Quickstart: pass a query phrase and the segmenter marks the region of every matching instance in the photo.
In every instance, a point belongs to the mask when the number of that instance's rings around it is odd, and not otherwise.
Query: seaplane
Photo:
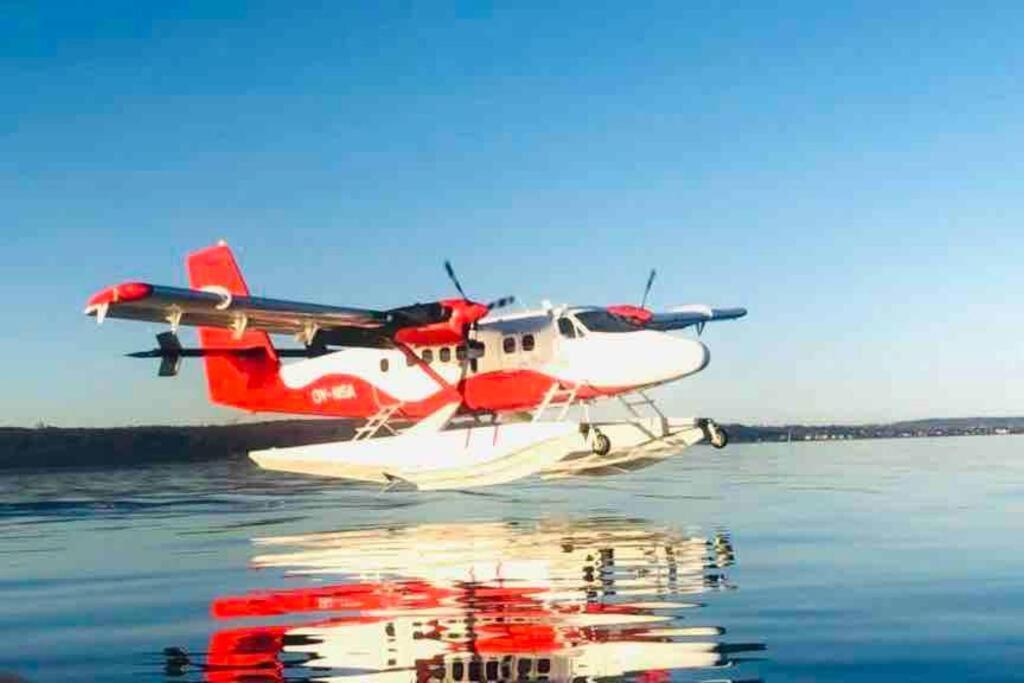
[[[699,373],[710,363],[709,349],[700,340],[670,332],[691,328],[700,335],[707,323],[743,317],[746,309],[687,305],[654,312],[645,305],[656,275],[652,269],[639,305],[581,306],[544,304],[539,310],[504,312],[515,300],[510,295],[485,303],[468,298],[449,261],[443,265],[459,297],[378,310],[333,306],[251,296],[231,249],[223,241],[186,255],[189,288],[128,281],[102,289],[88,299],[84,312],[98,321],[124,319],[159,323],[169,328],[157,335],[157,348],[127,355],[160,360],[158,376],[175,376],[184,357],[203,358],[210,402],[251,412],[292,414],[361,420],[351,439],[337,442],[256,450],[248,455],[261,468],[382,485],[383,489],[460,489],[500,484],[533,475],[549,478],[613,475],[648,467],[705,439],[719,449],[729,441],[726,433],[712,418],[668,418],[648,395],[648,389]],[[628,414],[624,420],[593,420],[590,409],[595,403],[618,400]],[[184,348],[177,334],[182,326],[198,327],[198,348]],[[289,335],[297,342],[285,348],[273,345],[271,336]]]

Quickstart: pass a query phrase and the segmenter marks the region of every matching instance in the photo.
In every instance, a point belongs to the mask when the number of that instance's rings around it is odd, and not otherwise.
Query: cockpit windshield
[[[642,329],[624,318],[612,314],[605,310],[598,310],[579,311],[574,314],[579,323],[588,330],[594,332],[609,333],[634,332]]]

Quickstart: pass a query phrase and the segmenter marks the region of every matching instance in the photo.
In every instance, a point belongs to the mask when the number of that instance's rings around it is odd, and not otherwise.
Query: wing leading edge
[[[212,286],[201,289],[195,289],[156,285],[140,282],[126,282],[102,290],[89,299],[85,308],[86,315],[95,316],[101,323],[106,317],[168,323],[175,327],[181,325],[233,329],[240,335],[247,330],[258,330],[273,334],[291,334],[310,339],[321,330],[355,329],[370,333],[387,327],[392,317],[385,311],[340,307],[233,294],[227,288]]]
[[[693,326],[703,327],[706,322],[735,319],[745,316],[748,311],[744,308],[713,308],[702,305],[689,305],[676,307],[666,312],[655,313],[643,324],[644,328],[662,331],[678,330]]]

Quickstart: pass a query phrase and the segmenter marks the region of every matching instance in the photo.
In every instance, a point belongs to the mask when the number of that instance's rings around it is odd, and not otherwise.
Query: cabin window
[[[381,372],[387,372],[389,368],[389,362],[387,358],[382,358],[380,361],[380,368]]]
[[[480,681],[481,679],[480,673],[481,665],[481,661],[470,661],[468,665],[468,679],[471,681]]]
[[[441,347],[439,354],[439,358],[441,362],[446,363],[450,362],[451,358],[451,349],[448,347]]]
[[[562,336],[568,338],[576,338],[576,332],[575,327],[570,319],[566,317],[563,317],[558,319],[558,329]]]
[[[425,363],[429,364],[433,362],[433,353],[432,349],[427,348],[422,351],[422,359]]]
[[[510,337],[503,338],[503,349],[505,353],[514,353],[516,350],[516,341],[515,337]]]
[[[523,351],[532,351],[535,347],[535,340],[533,334],[527,334],[522,337],[521,347]]]
[[[538,661],[537,672],[540,674],[546,674],[550,672],[551,668],[551,660],[547,658],[540,658]]]
[[[416,365],[416,358],[414,354],[408,351],[405,355],[406,365],[410,367]]]
[[[518,674],[522,677],[526,677],[531,673],[532,665],[531,661],[527,658],[523,658],[518,661],[517,666]]]
[[[462,661],[455,661],[452,666],[452,675],[453,679],[457,681],[461,681],[463,677],[464,671],[464,665]]]
[[[485,671],[486,679],[490,681],[494,681],[498,680],[498,670],[499,662],[495,660],[486,662]]]

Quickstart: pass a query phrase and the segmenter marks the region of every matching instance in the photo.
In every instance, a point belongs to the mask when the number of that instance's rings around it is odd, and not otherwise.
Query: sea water
[[[466,492],[382,492],[332,481],[262,472],[246,461],[93,470],[0,472],[0,674],[32,681],[407,681],[530,680],[735,681],[1024,680],[1024,438],[1012,436],[735,445],[721,451],[701,446],[642,472],[602,479],[524,482]]]

